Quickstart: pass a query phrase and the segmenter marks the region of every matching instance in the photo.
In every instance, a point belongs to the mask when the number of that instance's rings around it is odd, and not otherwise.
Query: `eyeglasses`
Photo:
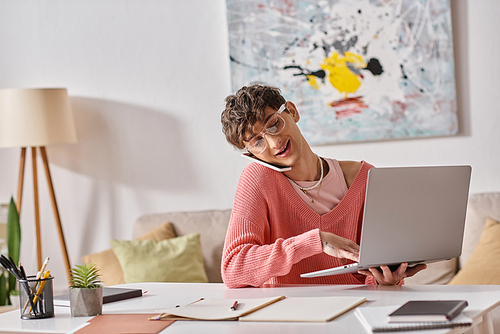
[[[273,114],[267,121],[264,126],[262,131],[258,134],[254,136],[247,142],[246,149],[253,154],[262,154],[267,147],[267,142],[265,138],[264,139],[264,134],[277,135],[282,131],[285,126],[285,121],[280,114],[286,109],[285,104],[280,106],[277,112]]]

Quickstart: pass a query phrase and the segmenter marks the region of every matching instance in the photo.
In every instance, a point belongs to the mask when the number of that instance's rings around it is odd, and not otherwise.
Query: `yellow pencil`
[[[39,280],[41,277],[50,259],[51,258],[47,257],[41,267],[36,276],[36,280]],[[23,312],[25,311],[29,303],[29,300],[27,300],[23,308]],[[36,290],[38,282],[35,282],[35,284],[32,288],[32,292],[34,292]],[[29,296],[28,297],[29,299]]]
[[[42,277],[42,281],[43,280],[40,284],[33,300],[33,304],[35,305],[38,300],[39,297],[43,290],[44,286],[46,282],[44,279],[47,279],[50,275],[50,271],[48,270],[46,271],[45,271]],[[30,313],[32,310],[30,306],[30,308]]]

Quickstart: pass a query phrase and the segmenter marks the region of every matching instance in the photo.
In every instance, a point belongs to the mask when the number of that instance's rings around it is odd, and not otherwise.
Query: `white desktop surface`
[[[124,313],[155,313],[162,309],[187,304],[200,298],[224,298],[237,300],[241,298],[256,298],[283,295],[289,297],[322,296],[365,296],[368,301],[360,306],[377,306],[400,305],[409,300],[436,299],[463,299],[468,301],[469,305],[463,312],[474,320],[474,325],[480,324],[483,319],[491,321],[488,312],[500,305],[500,286],[491,285],[475,286],[440,286],[436,285],[422,286],[415,285],[390,287],[358,285],[314,285],[286,286],[259,288],[227,289],[223,284],[175,283],[136,283],[120,285],[122,287],[141,288],[148,291],[142,298],[136,298],[103,305],[103,314]],[[234,321],[215,321],[211,322],[187,321],[177,321],[162,332],[167,334],[184,333],[212,333],[216,334],[231,333],[306,333],[310,334],[335,333],[367,333],[352,310],[327,323],[245,323]],[[19,310],[0,314],[0,333],[69,333],[92,318],[88,317],[71,317],[69,307],[55,307],[55,317],[46,319],[21,320]],[[459,333],[465,330],[456,328],[425,331],[400,332],[403,333],[431,333],[435,334],[448,333]]]

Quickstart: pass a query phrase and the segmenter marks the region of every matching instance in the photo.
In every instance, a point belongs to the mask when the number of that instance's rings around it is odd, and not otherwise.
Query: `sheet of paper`
[[[239,321],[265,321],[288,322],[325,322],[333,319],[348,311],[366,301],[366,298],[362,297],[338,296],[330,297],[299,297],[289,298],[247,315],[240,318]]]
[[[159,311],[163,314],[163,318],[181,320],[234,320],[248,313],[261,308],[266,308],[271,304],[278,302],[279,304],[285,297],[283,296],[276,297],[261,298],[247,299],[204,299],[188,305]],[[239,303],[235,311],[231,310],[231,308],[236,300]]]

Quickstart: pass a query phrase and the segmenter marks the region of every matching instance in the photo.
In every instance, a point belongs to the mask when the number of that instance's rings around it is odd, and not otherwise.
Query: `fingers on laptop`
[[[374,277],[380,285],[395,285],[399,283],[402,279],[413,276],[420,271],[427,268],[427,264],[419,264],[409,268],[407,263],[402,263],[395,271],[391,271],[388,266],[382,266],[379,268],[369,268],[369,270],[358,271],[358,273]]]
[[[332,233],[320,231],[320,236],[324,252],[329,255],[336,257],[340,259],[343,264],[345,259],[353,260],[357,262],[359,259],[359,246],[351,240],[341,237]]]

